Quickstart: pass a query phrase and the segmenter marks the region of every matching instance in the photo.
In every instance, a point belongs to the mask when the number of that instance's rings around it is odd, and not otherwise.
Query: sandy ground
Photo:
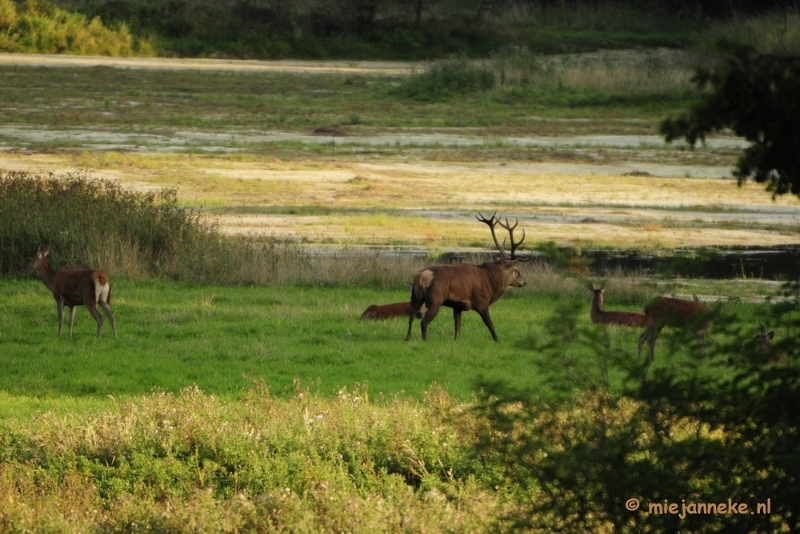
[[[411,71],[415,64],[406,62],[366,61],[323,61],[279,60],[268,61],[250,60],[158,58],[134,58],[91,56],[77,56],[38,54],[0,53],[0,65],[20,65],[46,67],[108,67],[130,69],[146,69],[181,70],[185,69],[248,72],[272,72],[322,74],[338,73],[353,74],[405,75]]]

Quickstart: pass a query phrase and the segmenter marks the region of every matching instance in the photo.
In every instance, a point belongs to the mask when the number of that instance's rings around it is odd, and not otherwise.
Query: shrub
[[[149,41],[134,38],[123,23],[115,30],[105,27],[99,17],[89,20],[83,15],[69,12],[42,0],[28,0],[18,9],[12,0],[0,0],[0,51],[13,52],[61,53],[83,55],[130,56],[155,56],[154,51]]]
[[[424,101],[439,101],[458,96],[491,90],[495,84],[495,77],[493,72],[489,69],[471,62],[465,59],[450,59],[432,63],[427,70],[413,74],[401,82],[399,86],[393,90],[398,96]]]
[[[37,245],[52,245],[55,263],[97,268],[128,276],[164,275],[175,278],[212,279],[226,276],[226,258],[249,252],[246,245],[223,237],[212,228],[202,223],[198,215],[178,205],[177,190],[170,189],[144,193],[121,188],[115,181],[89,179],[87,172],[73,172],[63,175],[33,176],[24,172],[0,173],[0,274],[9,274],[19,269],[26,259],[34,254]]]

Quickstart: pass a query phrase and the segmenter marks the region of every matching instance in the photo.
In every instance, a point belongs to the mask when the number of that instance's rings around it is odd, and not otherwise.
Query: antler
[[[485,218],[480,212],[476,217],[476,219],[487,224],[490,228],[494,242],[501,255],[504,259],[508,259],[522,261],[529,261],[531,257],[521,258],[517,258],[515,255],[517,248],[521,245],[525,238],[525,231],[523,227],[523,237],[517,242],[514,241],[513,232],[518,225],[518,217],[515,221],[515,225],[511,226],[507,217],[505,224],[497,217],[495,211],[489,219]],[[511,242],[511,254],[509,255],[504,251],[505,238],[501,245],[496,236],[495,229],[496,224],[498,224],[508,231]]]
[[[523,233],[522,238],[515,244],[513,236],[513,231],[518,225],[518,218],[515,218],[515,224],[512,226],[510,226],[507,216],[505,225],[498,218],[498,223],[505,229],[509,232],[509,236],[511,241],[511,251],[510,258],[515,259],[521,261],[529,261],[530,257],[524,259],[515,257],[515,253],[518,247],[524,242],[525,236],[525,232],[524,228],[522,229]]]
[[[490,227],[491,233],[496,246],[501,254],[502,258],[509,258],[505,252],[503,246],[499,242],[496,236],[495,231],[495,225],[500,221],[495,217],[496,213],[495,211],[489,219],[486,219],[480,212],[476,217],[477,220],[486,224]]]

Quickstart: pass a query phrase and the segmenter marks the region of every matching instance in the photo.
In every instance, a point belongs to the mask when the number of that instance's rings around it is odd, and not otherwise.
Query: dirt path
[[[324,61],[302,60],[276,60],[272,61],[250,60],[159,58],[130,58],[95,56],[77,56],[40,54],[0,53],[0,65],[13,65],[43,67],[110,67],[126,69],[205,70],[248,72],[270,72],[320,74],[340,73],[345,74],[403,75],[410,73],[415,64],[406,62],[370,61]]]

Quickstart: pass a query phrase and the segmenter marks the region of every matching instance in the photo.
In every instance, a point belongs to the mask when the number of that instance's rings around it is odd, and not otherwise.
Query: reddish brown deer
[[[489,314],[489,306],[501,298],[508,288],[525,286],[526,282],[517,268],[517,262],[528,261],[530,257],[516,258],[516,251],[525,239],[524,228],[522,237],[518,242],[514,241],[513,230],[518,226],[518,219],[512,227],[507,220],[504,225],[494,214],[488,219],[479,214],[477,219],[487,224],[490,228],[494,242],[501,255],[497,261],[474,265],[469,264],[435,265],[418,272],[413,281],[411,295],[411,310],[406,341],[410,339],[414,318],[424,305],[428,306],[421,323],[422,340],[426,339],[427,327],[436,316],[442,306],[452,307],[455,324],[455,339],[459,339],[462,311],[474,310],[479,314],[491,333],[494,340],[499,341]],[[511,255],[507,254],[497,238],[495,232],[495,224],[499,224],[509,232],[511,243]]]
[[[366,309],[360,318],[365,319],[379,320],[400,317],[408,318],[411,313],[411,304],[408,302],[399,302],[383,305],[373,304]],[[426,308],[423,308],[417,312],[416,317],[421,319]]]
[[[383,305],[372,304],[363,313],[359,319],[363,319],[380,320],[398,317],[409,317],[411,314],[411,304],[408,302],[401,302]],[[421,318],[427,309],[424,305],[416,314],[416,318]],[[409,289],[413,288],[410,283],[405,282]]]
[[[708,317],[711,312],[710,308],[704,304],[694,294],[693,301],[664,297],[659,297],[646,306],[645,310],[646,320],[646,327],[638,342],[637,357],[641,357],[642,347],[646,340],[649,344],[649,362],[654,361],[654,348],[662,327],[669,326],[677,328],[690,329],[694,332],[699,345],[702,357],[705,358],[705,344],[704,333],[711,325],[711,321]]]
[[[80,305],[85,305],[98,324],[97,339],[102,336],[103,324],[104,320],[96,305],[101,305],[112,326],[116,339],[117,335],[115,320],[110,307],[111,293],[111,287],[110,282],[106,275],[97,270],[89,269],[68,269],[64,268],[54,271],[50,266],[46,258],[50,251],[49,247],[42,252],[41,248],[34,257],[25,265],[25,270],[34,272],[40,277],[55,299],[58,307],[58,332],[60,337],[62,332],[64,304],[69,307],[69,333],[71,338],[76,307]]]
[[[630,327],[646,327],[646,314],[642,312],[604,311],[603,308],[605,285],[596,290],[591,282],[588,287],[592,294],[592,298],[590,316],[592,324],[606,324]]]
[[[747,346],[756,358],[759,363],[770,364],[787,363],[787,357],[781,352],[774,350],[771,346],[771,341],[774,337],[773,330],[767,333],[765,328],[762,324],[760,331]]]

